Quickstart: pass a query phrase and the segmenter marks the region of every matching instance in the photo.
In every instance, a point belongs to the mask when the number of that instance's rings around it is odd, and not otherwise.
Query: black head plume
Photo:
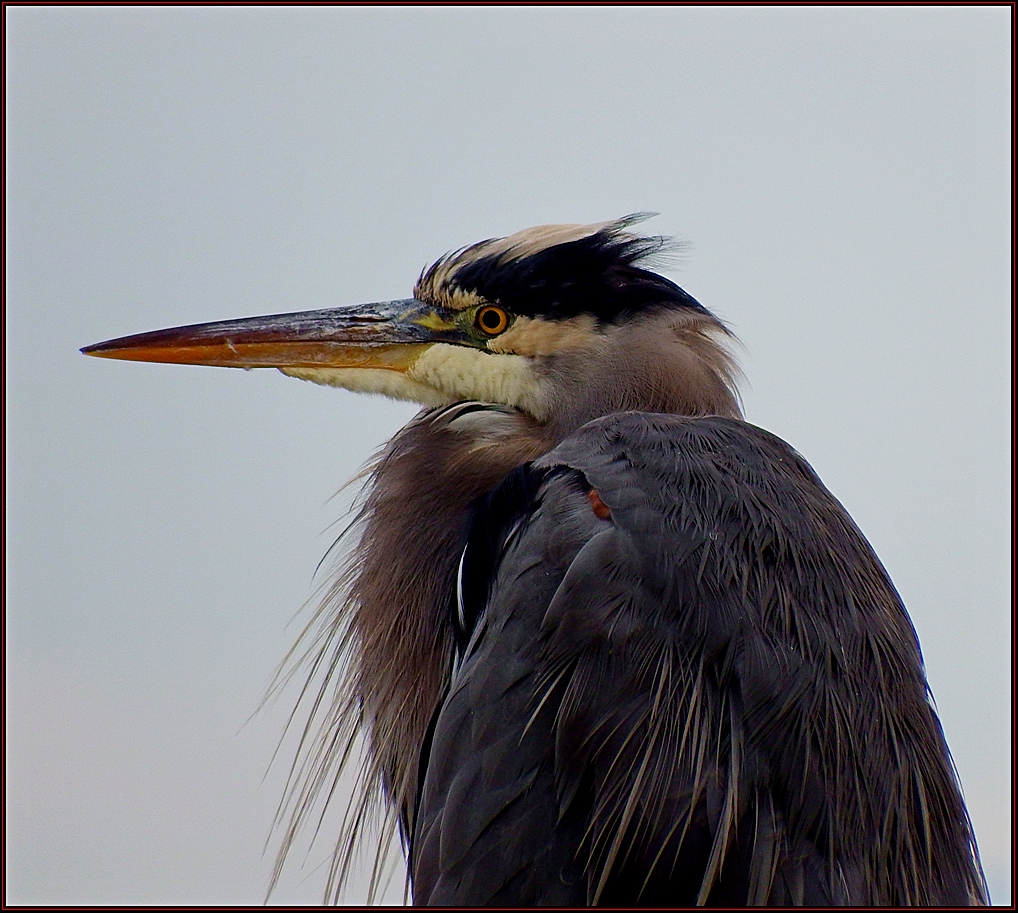
[[[647,268],[652,257],[674,247],[672,240],[661,236],[637,236],[625,230],[651,214],[639,213],[595,226],[542,226],[506,238],[484,241],[446,256],[423,274],[417,286],[445,296],[469,295],[500,305],[515,314],[555,320],[590,314],[605,324],[648,308],[690,309],[706,314],[706,309],[674,282]]]

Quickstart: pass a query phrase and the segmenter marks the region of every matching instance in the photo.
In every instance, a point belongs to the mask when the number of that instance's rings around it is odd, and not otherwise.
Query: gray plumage
[[[740,421],[625,413],[592,422],[533,464],[532,494],[515,505],[523,524],[502,544],[476,633],[437,718],[412,851],[416,901],[439,904],[635,905],[962,905],[985,899],[970,827],[926,686],[918,644],[894,587],[858,529],[797,453],[773,436]],[[586,495],[592,487],[610,510],[610,519],[598,518]]]

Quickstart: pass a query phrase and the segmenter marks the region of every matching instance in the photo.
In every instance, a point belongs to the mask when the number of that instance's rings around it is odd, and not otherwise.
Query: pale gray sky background
[[[271,372],[114,363],[81,357],[80,345],[163,326],[407,296],[420,268],[451,248],[539,223],[600,221],[641,209],[662,213],[644,227],[690,243],[671,276],[730,323],[745,344],[746,416],[799,448],[872,541],[910,609],[970,807],[995,902],[1010,901],[1011,30],[1009,7],[849,8],[6,8],[7,902],[23,904],[260,903],[276,846],[263,854],[286,763],[269,766],[293,693],[249,721],[267,681],[300,627],[291,621],[309,595],[342,505],[328,498],[414,409],[302,383]],[[328,839],[293,859],[274,901],[314,903],[321,898]]]

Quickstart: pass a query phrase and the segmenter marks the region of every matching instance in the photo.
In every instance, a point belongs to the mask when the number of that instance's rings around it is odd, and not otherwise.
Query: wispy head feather
[[[651,216],[647,213],[637,213],[609,222],[586,225],[549,225],[528,229],[504,238],[486,240],[446,255],[421,275],[415,288],[416,297],[445,304],[481,300],[499,304],[515,314],[548,319],[564,319],[590,313],[606,324],[647,308],[683,309],[706,313],[706,309],[674,282],[648,269],[658,255],[676,249],[674,240],[661,236],[639,236],[626,231],[631,226]]]

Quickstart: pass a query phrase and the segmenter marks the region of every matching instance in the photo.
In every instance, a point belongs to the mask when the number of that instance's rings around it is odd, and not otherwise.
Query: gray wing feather
[[[415,898],[424,903],[673,905],[710,904],[966,904],[986,900],[970,827],[938,721],[930,704],[917,639],[893,586],[861,533],[800,456],[774,436],[736,420],[622,413],[592,422],[532,466],[537,494],[518,508],[526,519],[494,562],[484,625],[436,719],[412,851]],[[611,514],[597,516],[586,494],[593,487]]]

